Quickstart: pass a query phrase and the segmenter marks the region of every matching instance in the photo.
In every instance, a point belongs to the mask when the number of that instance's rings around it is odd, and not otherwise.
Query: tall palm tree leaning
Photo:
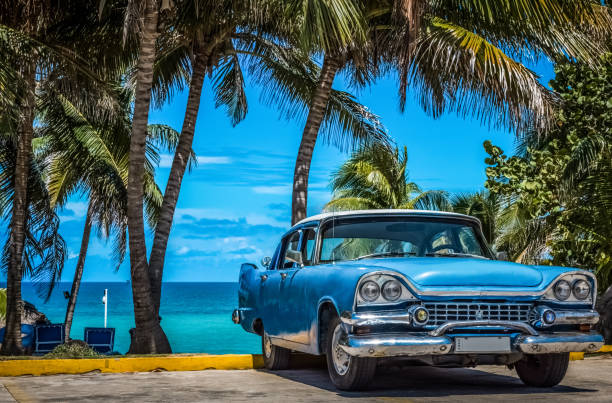
[[[292,224],[306,217],[308,177],[312,155],[328,93],[336,73],[346,67],[370,66],[372,75],[391,67],[398,73],[400,108],[404,107],[408,88],[415,90],[422,107],[435,118],[448,111],[454,111],[463,116],[471,115],[490,125],[521,130],[531,125],[544,130],[552,118],[553,96],[538,81],[538,77],[520,62],[535,54],[557,59],[569,57],[595,64],[612,32],[611,16],[606,8],[591,0],[565,1],[547,0],[528,2],[502,2],[495,0],[469,0],[461,3],[420,0],[364,0],[351,3],[362,14],[350,40],[335,34],[342,30],[321,22],[346,22],[347,15],[334,14],[335,18],[327,18],[326,2],[321,0],[301,4],[307,15],[320,18],[302,18],[301,33],[311,50],[324,56],[317,94],[312,99],[295,166],[292,200]],[[322,41],[331,36],[334,40]],[[349,10],[338,6],[337,10]]]
[[[193,140],[205,74],[212,74],[212,86],[217,106],[224,106],[233,125],[239,123],[247,113],[247,104],[243,71],[249,71],[253,82],[264,89],[263,100],[280,107],[288,118],[305,109],[315,90],[319,68],[309,57],[298,49],[271,39],[276,33],[276,28],[286,17],[283,7],[261,7],[274,1],[257,3],[226,1],[205,2],[186,0],[176,3],[173,14],[173,29],[171,34],[164,32],[158,41],[158,53],[153,72],[154,76],[152,90],[155,102],[160,105],[175,88],[182,88],[185,82],[189,82],[189,93],[183,126],[171,168],[158,223],[156,227],[148,268],[151,284],[151,291],[157,314],[159,310],[164,261],[173,218],[190,148]],[[378,125],[376,116],[370,113],[349,94],[339,91],[332,91],[324,122],[332,129],[354,131],[358,137],[384,137],[384,133]],[[262,8],[251,9],[254,5]]]
[[[159,35],[158,24],[161,3],[156,0],[130,0],[127,11],[137,9],[142,3],[142,21],[139,34],[139,47],[136,77],[135,95],[129,153],[128,183],[127,190],[127,221],[129,233],[129,242],[132,292],[134,307],[135,328],[131,330],[132,340],[129,353],[171,353],[171,346],[161,326],[152,296],[150,279],[148,270],[143,207],[146,139],[153,78],[153,71],[156,53],[156,42]],[[126,14],[126,20],[133,17]],[[164,6],[168,6],[168,2],[164,1]]]
[[[14,88],[14,105],[19,107],[21,113],[17,120],[17,150],[14,177],[14,192],[11,217],[9,227],[7,281],[7,311],[5,335],[1,350],[2,354],[14,354],[19,355],[23,353],[21,341],[21,317],[22,313],[21,292],[21,279],[23,275],[22,259],[24,248],[26,229],[26,215],[28,207],[27,199],[28,181],[32,149],[37,61],[36,56],[31,47],[22,42],[12,43],[15,50],[12,60],[22,59],[19,67],[9,70],[8,66],[3,67],[3,75],[12,75],[20,85],[21,89],[10,86],[2,88]],[[34,35],[35,27],[42,25],[38,18],[28,19],[24,18],[19,19],[20,15],[32,15],[34,7],[18,2],[18,4],[3,4],[7,10],[11,10],[13,15],[1,20],[2,24],[9,21],[9,17],[19,21],[16,28],[26,31],[26,35]],[[4,46],[10,45],[4,42]]]
[[[76,302],[84,269],[91,231],[94,226],[98,228],[98,233],[107,238],[114,233],[114,264],[117,269],[125,257],[127,238],[127,191],[129,136],[131,127],[130,112],[131,92],[118,88],[116,97],[123,111],[109,119],[101,119],[97,116],[91,116],[51,89],[42,92],[46,101],[41,104],[45,117],[40,133],[46,145],[44,152],[48,165],[46,171],[47,185],[52,208],[63,206],[70,195],[80,192],[86,193],[89,199],[82,239],[65,316],[65,335],[69,339]],[[145,165],[144,198],[148,221],[151,228],[155,226],[161,205],[162,196],[154,178],[154,167],[160,160],[158,152],[161,146],[173,152],[178,140],[179,134],[168,126],[150,124]]]
[[[368,209],[411,209],[448,210],[450,206],[447,194],[443,191],[422,191],[417,184],[409,181],[407,170],[407,150],[405,146],[401,155],[397,149],[393,150],[383,145],[373,144],[357,151],[332,175],[331,184],[333,191],[333,199],[324,206],[325,211],[334,211]]]
[[[89,48],[74,46],[74,37],[70,38],[77,21],[82,21],[75,16],[83,17],[83,9],[93,9],[93,0],[86,4],[69,2],[59,7],[54,1],[14,1],[0,1],[0,9],[4,10],[0,16],[0,104],[2,117],[12,120],[8,131],[16,142],[15,162],[10,180],[13,193],[6,256],[7,282],[7,311],[5,336],[2,345],[1,354],[17,355],[22,353],[20,324],[22,315],[21,282],[24,271],[31,271],[31,263],[27,260],[28,242],[34,241],[26,236],[29,227],[36,224],[34,216],[30,214],[36,203],[35,198],[29,196],[30,185],[38,176],[30,174],[30,170],[37,165],[33,161],[34,122],[37,111],[37,87],[43,82],[54,81],[66,96],[83,97],[100,84],[97,73],[87,61],[92,59],[80,57],[80,52]],[[95,98],[102,103],[108,100],[100,91]]]

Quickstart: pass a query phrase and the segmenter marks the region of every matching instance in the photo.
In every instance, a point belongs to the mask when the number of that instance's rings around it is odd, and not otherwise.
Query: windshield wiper
[[[428,257],[469,257],[483,259],[489,259],[485,257],[484,256],[466,253],[446,253],[432,252],[430,253],[426,253],[425,256]]]
[[[364,255],[350,260],[359,260],[368,258],[385,257],[397,257],[410,256],[414,256],[417,254],[414,252],[378,252],[380,253],[375,253]]]

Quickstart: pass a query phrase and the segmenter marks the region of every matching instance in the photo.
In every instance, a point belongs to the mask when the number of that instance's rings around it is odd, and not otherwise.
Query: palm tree
[[[26,261],[28,249],[34,247],[33,242],[40,242],[45,234],[54,239],[52,226],[48,227],[49,231],[39,233],[38,241],[27,238],[38,233],[28,233],[43,221],[42,216],[33,215],[34,204],[47,200],[42,192],[36,195],[27,194],[32,190],[30,184],[40,180],[37,172],[29,172],[43,163],[33,160],[34,123],[36,114],[37,89],[44,81],[54,81],[67,96],[84,98],[93,91],[99,103],[107,101],[96,71],[87,61],[96,59],[81,58],[78,51],[88,51],[93,46],[81,41],[82,46],[73,46],[77,41],[73,35],[79,24],[85,20],[86,11],[94,11],[93,2],[58,5],[49,1],[32,2],[20,0],[16,2],[1,1],[0,8],[6,12],[0,13],[0,104],[4,132],[11,138],[2,140],[15,151],[14,164],[10,166],[10,180],[11,194],[10,201],[11,211],[5,263],[7,270],[7,326],[1,354],[22,354],[20,326],[22,313],[21,280],[25,272],[31,271],[30,262]],[[79,27],[92,25],[89,21]]]
[[[182,88],[188,81],[189,92],[183,127],[171,169],[153,242],[148,269],[151,280],[153,299],[158,313],[161,296],[161,287],[165,254],[182,180],[185,172],[186,151],[191,148],[205,74],[211,74],[217,106],[224,106],[233,125],[239,123],[248,112],[243,71],[249,71],[254,83],[263,87],[265,100],[271,104],[282,98],[281,108],[287,117],[293,117],[304,109],[316,88],[319,67],[301,51],[272,39],[278,21],[283,19],[282,6],[278,9],[264,6],[271,1],[254,4],[262,9],[255,8],[249,3],[239,3],[227,1],[209,2],[185,1],[177,4],[173,34],[160,37],[155,65],[152,91],[156,104],[161,104],[175,88]],[[342,128],[354,131],[356,136],[385,136],[376,117],[355,101],[351,94],[333,90],[330,95],[330,105],[325,117],[325,124],[330,127],[330,132]]]
[[[501,211],[500,197],[485,190],[472,193],[461,193],[452,196],[450,200],[452,211],[476,217],[480,220],[485,238],[490,245],[494,245],[497,238],[499,227],[499,218]]]
[[[553,97],[538,81],[536,75],[519,62],[533,54],[544,54],[553,59],[568,57],[594,62],[610,36],[611,16],[603,6],[588,0],[561,3],[553,0],[534,2],[502,2],[490,0],[472,0],[465,2],[448,2],[397,0],[363,0],[353,7],[362,12],[363,25],[357,25],[356,36],[350,40],[324,40],[329,35],[337,39],[333,24],[322,24],[316,19],[301,18],[303,36],[316,38],[312,50],[323,54],[323,66],[316,95],[311,101],[311,107],[296,160],[292,201],[292,223],[306,216],[308,174],[322,114],[327,104],[326,94],[332,86],[334,76],[348,64],[361,68],[361,76],[369,77],[387,69],[378,66],[389,66],[399,73],[400,108],[404,107],[407,89],[415,89],[422,107],[435,118],[448,111],[454,111],[463,116],[472,115],[489,124],[519,129],[532,125],[544,129],[552,118]],[[326,16],[325,2],[303,1],[302,8],[307,15]],[[348,17],[344,15],[337,19],[324,19],[341,25]],[[317,47],[317,40],[324,43]]]
[[[332,175],[331,184],[333,191],[333,199],[325,205],[324,210],[329,211],[368,209],[413,209],[448,210],[450,206],[446,191],[423,191],[413,182],[409,182],[407,171],[407,150],[405,146],[401,155],[398,149],[393,150],[381,145],[372,145],[357,151]]]
[[[171,353],[171,347],[161,326],[151,291],[151,284],[148,271],[147,254],[145,241],[144,200],[144,181],[147,129],[156,54],[156,44],[160,33],[158,25],[161,5],[166,9],[169,5],[169,1],[147,0],[128,0],[125,18],[127,28],[130,22],[139,21],[135,26],[139,28],[138,53],[136,69],[134,94],[135,94],[129,152],[127,199],[127,223],[129,231],[129,242],[132,292],[134,307],[135,328],[131,330],[132,341],[130,349],[130,353]]]
[[[108,238],[111,234],[115,234],[114,250],[115,262],[117,269],[125,257],[127,238],[127,167],[129,146],[131,93],[123,88],[118,90],[117,98],[124,112],[102,121],[96,116],[87,116],[66,99],[51,89],[43,92],[44,100],[41,108],[45,118],[40,132],[46,143],[45,152],[49,165],[46,173],[52,208],[63,206],[69,196],[80,192],[90,196],[80,250],[65,317],[66,337],[70,338],[70,330],[85,262],[91,231],[94,224],[99,230],[99,234]],[[177,143],[179,134],[168,126],[151,124],[147,141],[144,188],[144,198],[148,221],[151,228],[155,226],[161,205],[162,195],[154,180],[154,167],[159,161],[158,149],[163,146],[172,152]]]
[[[20,257],[23,270],[7,276],[6,309],[6,331],[9,332],[14,321],[19,329],[21,325],[21,312],[23,308],[21,297],[21,281],[23,276],[27,276],[37,284],[37,291],[45,300],[49,298],[56,282],[61,278],[67,246],[59,233],[59,218],[51,207],[50,200],[44,181],[45,160],[36,155],[29,163],[27,182],[27,199],[23,202],[27,210],[23,221],[24,243]],[[16,139],[9,133],[0,133],[0,217],[6,221],[14,211],[16,188],[15,174],[18,157]],[[3,342],[3,354],[22,354],[21,330],[16,335],[7,333]],[[5,243],[1,262],[2,268],[9,274],[13,263],[10,251],[12,247],[10,241],[15,238],[9,234],[9,240]],[[37,143],[39,139],[35,137],[33,142]],[[22,277],[13,277],[18,274]]]

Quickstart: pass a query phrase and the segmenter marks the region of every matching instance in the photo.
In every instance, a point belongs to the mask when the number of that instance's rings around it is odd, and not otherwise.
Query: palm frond
[[[540,84],[536,75],[521,64],[515,61],[483,37],[451,23],[434,17],[428,27],[428,31],[419,40],[410,74],[410,82],[418,92],[420,102],[425,111],[436,117],[448,111],[453,111],[464,117],[473,116],[490,126],[514,128],[519,131],[529,128],[543,129],[547,127],[553,116],[554,99],[551,93]]]
[[[215,107],[225,106],[229,118],[233,126],[234,126],[244,119],[248,111],[248,107],[244,85],[244,79],[237,54],[231,54],[225,58],[225,62],[216,70],[213,86],[215,93]]]

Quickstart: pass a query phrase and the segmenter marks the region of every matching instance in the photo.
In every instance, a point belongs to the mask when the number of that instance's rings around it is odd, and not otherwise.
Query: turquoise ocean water
[[[168,337],[175,353],[207,353],[214,354],[237,353],[260,353],[260,337],[244,331],[241,326],[233,324],[231,320],[231,312],[237,305],[237,283],[164,283],[163,288],[161,308],[162,326]],[[80,289],[71,333],[72,339],[82,339],[85,327],[102,327],[104,323],[104,306],[101,302],[105,287],[108,290],[108,326],[116,328],[115,350],[121,353],[126,353],[129,347],[129,329],[134,326],[131,287],[129,283],[108,282],[110,283],[83,283]],[[37,294],[33,284],[23,283],[23,299],[32,303],[54,323],[63,323],[67,301],[63,295],[63,291],[70,291],[71,283],[61,283],[57,285],[50,300],[45,303]]]

